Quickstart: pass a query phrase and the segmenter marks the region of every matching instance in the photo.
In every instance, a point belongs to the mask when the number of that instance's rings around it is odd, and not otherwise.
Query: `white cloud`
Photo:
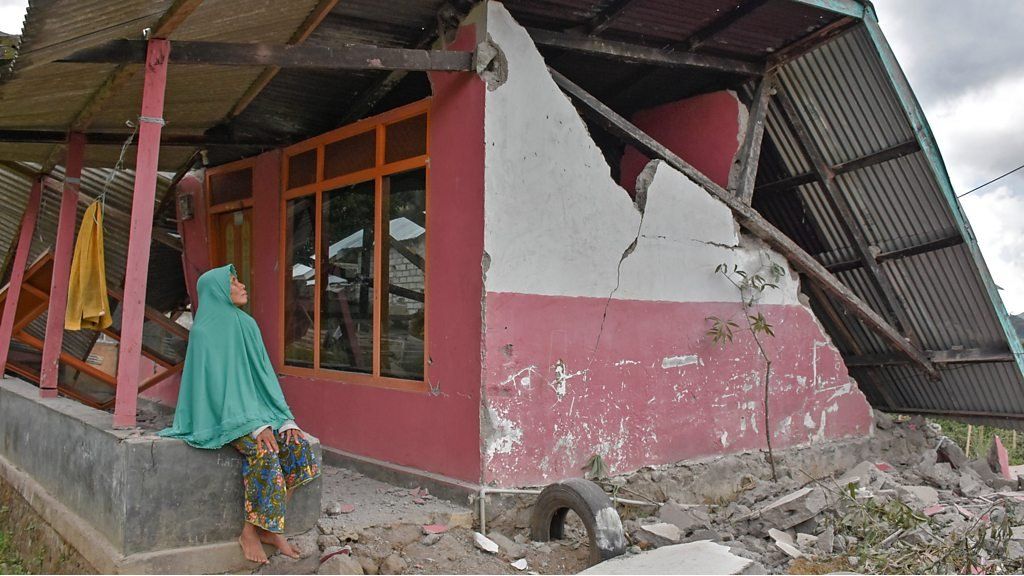
[[[0,0],[0,32],[4,32],[8,34],[20,34],[27,5],[27,0]]]
[[[1009,15],[1022,8],[1016,0],[988,5],[985,10],[964,9],[962,3],[952,0],[878,0],[876,4],[881,25],[922,105],[934,133],[955,189],[962,193],[1024,163],[1024,107],[1019,106],[1020,94],[1024,92],[1024,79],[1016,71],[1020,64],[1017,47],[1024,37],[1006,26],[1016,26],[1018,19]],[[961,199],[994,281],[1001,287],[1004,302],[1011,313],[1024,313],[1024,174],[1024,170]]]

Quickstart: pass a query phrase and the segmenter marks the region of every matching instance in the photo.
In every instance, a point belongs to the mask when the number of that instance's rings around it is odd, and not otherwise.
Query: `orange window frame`
[[[204,176],[206,212],[206,226],[209,236],[208,256],[210,263],[216,262],[217,256],[223,248],[219,232],[215,227],[218,216],[224,213],[253,208],[253,197],[255,193],[255,180],[254,178],[249,197],[239,200],[214,204],[212,190],[212,179],[219,175],[245,169],[249,169],[255,179],[256,157],[252,157],[206,169]],[[250,302],[255,299],[255,286],[248,286]]]
[[[281,176],[280,263],[287,262],[287,202],[297,198],[315,195],[315,248],[314,277],[316,282],[321,282],[323,195],[325,191],[373,180],[375,205],[374,277],[372,374],[320,369],[320,331],[321,293],[319,284],[315,284],[313,307],[313,368],[285,365],[285,297],[289,271],[282,264],[279,276],[280,314],[279,353],[282,360],[280,373],[301,377],[338,381],[359,385],[416,392],[428,392],[429,346],[429,311],[426,304],[430,290],[429,260],[424,271],[424,377],[422,381],[385,376],[381,374],[382,306],[385,274],[380,271],[384,265],[383,242],[379,241],[384,218],[383,179],[388,176],[421,168],[425,170],[425,194],[429,205],[430,187],[430,97],[342,127],[283,149]],[[324,180],[324,148],[328,145],[369,131],[376,130],[374,167]],[[386,128],[390,125],[422,115],[427,118],[425,154],[389,163],[385,162]],[[317,150],[315,182],[289,189],[289,158],[312,150]],[[426,213],[426,251],[429,255],[430,236],[430,209]]]

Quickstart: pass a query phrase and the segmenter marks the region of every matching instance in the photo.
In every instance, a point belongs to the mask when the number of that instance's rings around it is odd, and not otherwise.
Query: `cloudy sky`
[[[1024,86],[1024,34],[1019,27],[1024,18],[1024,3],[1019,0],[977,0],[969,3],[958,0],[874,0],[880,23],[926,112],[941,149],[955,189],[962,193],[1024,163],[1024,106],[1018,105]],[[961,200],[1010,313],[1024,313],[1024,169]],[[0,32],[19,33],[24,13],[26,0],[0,0]]]

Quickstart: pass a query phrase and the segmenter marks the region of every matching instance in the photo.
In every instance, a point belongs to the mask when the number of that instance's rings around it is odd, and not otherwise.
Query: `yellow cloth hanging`
[[[110,326],[112,321],[107,292],[105,274],[103,232],[103,215],[100,202],[96,201],[89,206],[84,215],[81,227],[75,247],[71,269],[65,323],[65,330],[79,330],[84,329],[101,330]]]

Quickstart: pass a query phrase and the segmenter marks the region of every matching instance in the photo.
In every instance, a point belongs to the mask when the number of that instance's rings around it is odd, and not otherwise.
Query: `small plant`
[[[585,471],[584,478],[595,481],[607,478],[607,467],[600,454],[594,453],[587,462],[581,469]]]
[[[762,338],[766,336],[775,337],[774,329],[757,307],[766,290],[771,289],[778,289],[778,281],[786,274],[783,268],[766,256],[759,271],[749,273],[734,264],[730,269],[729,265],[724,263],[718,265],[714,273],[723,277],[733,285],[739,293],[742,311],[745,319],[744,327],[751,335],[765,364],[763,408],[764,412],[764,424],[768,457],[773,481],[777,480],[774,458],[771,443],[771,433],[769,421],[769,399],[771,370],[772,362],[764,348]],[[716,343],[723,346],[733,342],[736,330],[741,330],[740,326],[732,317],[723,319],[716,315],[705,318],[713,324],[706,334]]]

